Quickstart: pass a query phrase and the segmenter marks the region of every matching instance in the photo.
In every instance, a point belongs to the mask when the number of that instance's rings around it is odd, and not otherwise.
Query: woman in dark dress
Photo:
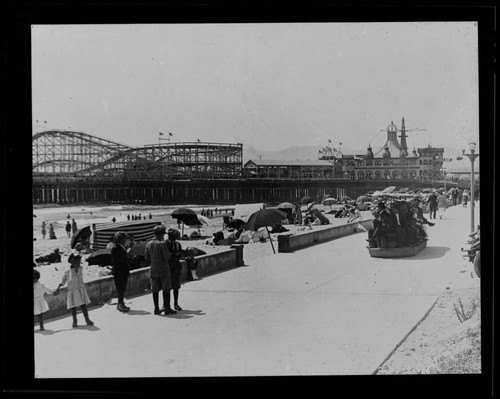
[[[124,304],[124,293],[127,285],[129,274],[129,261],[127,252],[125,247],[128,237],[126,233],[121,230],[114,235],[115,246],[111,250],[111,254],[112,272],[117,293],[118,301],[117,309],[122,312],[127,312],[131,309]]]

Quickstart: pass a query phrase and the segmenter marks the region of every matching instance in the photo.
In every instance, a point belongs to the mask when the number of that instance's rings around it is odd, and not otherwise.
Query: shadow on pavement
[[[449,247],[433,246],[426,246],[428,247],[424,248],[421,252],[416,255],[412,257],[404,258],[410,260],[411,260],[434,259],[442,257],[451,249]]]
[[[141,310],[136,310],[132,309],[127,312],[124,313],[127,315],[133,316],[138,315],[149,315],[152,313],[147,311]]]
[[[193,317],[194,316],[199,316],[207,314],[205,313],[201,310],[189,310],[183,309],[182,311],[178,311],[176,314],[167,316],[166,317],[178,319],[188,319]]]
[[[69,331],[81,330],[94,331],[101,331],[99,330],[101,329],[94,325],[95,326],[89,326],[81,325],[75,328],[70,328],[58,330],[54,330],[46,329],[42,331],[38,330],[33,331],[38,334],[45,335],[53,335],[60,332]]]

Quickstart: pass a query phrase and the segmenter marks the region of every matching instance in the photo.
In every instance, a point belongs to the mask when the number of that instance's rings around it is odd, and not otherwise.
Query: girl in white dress
[[[44,330],[43,313],[49,310],[48,304],[44,298],[44,294],[52,294],[55,292],[48,288],[42,283],[39,282],[40,276],[40,272],[34,269],[33,270],[34,298],[34,315],[37,315],[41,332]]]
[[[69,269],[65,271],[61,282],[53,294],[57,295],[61,286],[67,285],[67,308],[71,310],[73,319],[73,326],[74,328],[78,326],[77,321],[77,307],[80,306],[85,319],[88,326],[91,326],[95,324],[90,320],[88,313],[87,304],[91,303],[83,279],[83,271],[81,265],[81,255],[77,252],[70,254],[71,255],[67,258],[71,265]]]

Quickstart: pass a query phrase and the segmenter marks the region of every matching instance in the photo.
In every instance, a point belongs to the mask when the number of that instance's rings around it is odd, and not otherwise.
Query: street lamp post
[[[445,195],[447,194],[446,179],[446,168],[441,169],[443,170],[444,184]]]
[[[470,159],[471,163],[471,187],[470,191],[471,191],[470,195],[471,201],[471,232],[472,234],[475,230],[474,215],[474,204],[475,200],[474,195],[474,165],[475,159],[480,155],[475,153],[476,148],[476,144],[477,143],[473,142],[469,144],[469,146],[470,154],[466,154],[464,149],[463,151],[462,149],[462,154]]]

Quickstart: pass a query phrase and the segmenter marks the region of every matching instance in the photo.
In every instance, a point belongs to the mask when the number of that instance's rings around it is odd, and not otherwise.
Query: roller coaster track
[[[50,180],[56,178],[116,179],[131,180],[161,180],[175,178],[233,178],[241,175],[242,163],[242,144],[208,143],[176,143],[154,146],[132,147],[94,136],[86,133],[61,130],[51,130],[34,134],[32,139],[33,157],[33,177],[39,180]]]

